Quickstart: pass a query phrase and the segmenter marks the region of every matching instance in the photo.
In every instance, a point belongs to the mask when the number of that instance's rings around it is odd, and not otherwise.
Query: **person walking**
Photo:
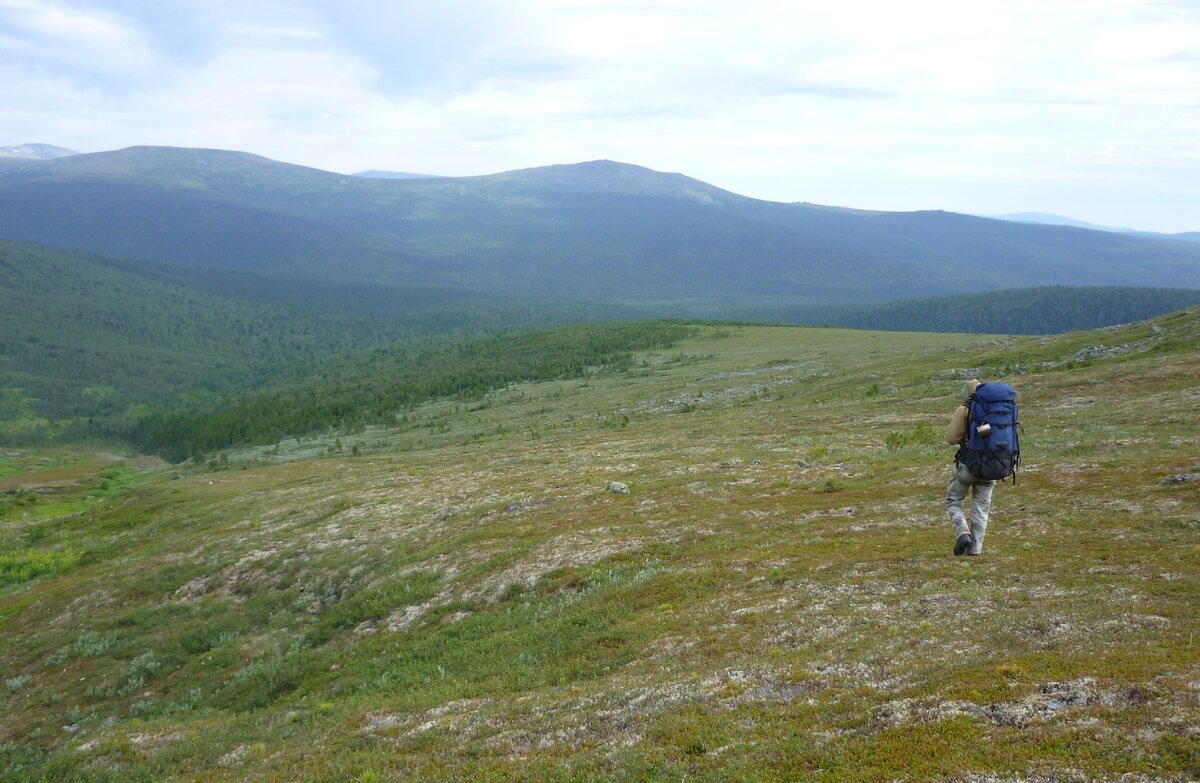
[[[954,556],[976,556],[981,554],[987,527],[995,481],[981,478],[973,474],[964,463],[963,452],[968,446],[971,419],[969,401],[980,385],[978,379],[971,379],[964,384],[960,397],[963,403],[952,414],[945,436],[947,443],[960,447],[955,456],[954,471],[948,486],[945,503],[949,513],[956,537],[953,549]],[[969,520],[963,508],[969,492],[971,496],[970,515]]]

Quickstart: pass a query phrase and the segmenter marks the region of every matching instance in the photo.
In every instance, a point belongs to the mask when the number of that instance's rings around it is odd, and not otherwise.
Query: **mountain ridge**
[[[45,160],[81,154],[74,150],[43,143],[27,143],[13,146],[0,147],[0,159],[24,159]]]
[[[236,151],[144,146],[0,167],[0,236],[125,257],[319,278],[395,284],[430,283],[477,291],[568,293],[599,300],[740,305],[748,303],[856,303],[1040,285],[1139,285],[1200,288],[1200,248],[1179,241],[1002,221],[938,211],[891,213],[765,201],[742,196],[686,176],[613,161],[564,164],[472,177],[378,180],[327,172]]]
[[[373,179],[414,179],[437,178],[443,175],[438,175],[409,172],[390,171],[386,170],[371,169],[368,170],[356,172],[351,176]]]
[[[1117,227],[1101,225],[1064,216],[1050,213],[1026,212],[1010,214],[990,216],[994,219],[1031,224],[1063,226],[1092,230],[1133,235],[1151,238],[1171,239],[1195,242],[1200,241],[1200,232],[1165,233],[1148,231],[1126,227]]]

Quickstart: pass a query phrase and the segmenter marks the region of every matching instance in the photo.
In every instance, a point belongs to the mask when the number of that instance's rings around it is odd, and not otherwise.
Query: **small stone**
[[[799,459],[795,461],[797,466],[803,468],[809,468],[813,466],[810,463],[803,459]]]
[[[629,494],[629,488],[624,482],[614,481],[608,485],[608,491],[617,494]]]

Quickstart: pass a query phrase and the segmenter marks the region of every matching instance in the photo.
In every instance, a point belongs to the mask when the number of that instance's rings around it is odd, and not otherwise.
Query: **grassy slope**
[[[350,781],[495,779],[804,780],[983,779],[1048,781],[1070,769],[1081,779],[1185,780],[1200,777],[1200,617],[1200,481],[1164,485],[1168,475],[1199,472],[1200,318],[1194,313],[1104,332],[1017,339],[771,328],[716,328],[623,374],[510,388],[468,411],[455,403],[428,404],[408,427],[230,454],[236,470],[141,472],[128,465],[37,496],[10,496],[0,528],[0,553],[28,558],[59,551],[58,573],[0,588],[0,666],[6,674],[0,752],[8,780]],[[977,370],[1020,387],[1027,459],[1018,484],[999,487],[985,558],[955,560],[941,502],[951,450],[932,443],[954,403],[959,370]],[[1098,344],[1134,346],[1109,358],[1079,359],[1078,351]],[[23,475],[32,457],[8,452],[0,472]],[[628,496],[604,491],[613,479],[630,485]]]

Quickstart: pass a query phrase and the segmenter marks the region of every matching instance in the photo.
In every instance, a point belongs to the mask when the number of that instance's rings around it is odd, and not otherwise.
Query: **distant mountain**
[[[75,155],[80,153],[69,149],[46,144],[32,143],[9,147],[0,147],[0,158],[11,158],[37,160],[47,160]]]
[[[1172,234],[1144,231],[1131,228],[1119,228],[1095,224],[1058,215],[1046,213],[1027,212],[996,216],[995,219],[1047,225],[1068,226],[1093,230],[1127,234],[1149,238],[1170,239],[1195,242],[1200,240],[1200,232],[1193,232]]]
[[[383,179],[418,179],[435,178],[440,175],[434,175],[414,173],[377,170],[366,170],[368,171],[357,172],[353,176],[366,178]]]
[[[712,315],[756,304],[855,303],[1039,285],[1126,285],[1200,288],[1200,245],[1066,227],[1017,223],[942,212],[870,212],[753,200],[685,176],[609,161],[550,166],[476,177],[383,180],[336,174],[231,151],[146,147],[0,166],[0,235],[127,257],[326,279],[408,285],[435,285],[495,295],[651,304],[665,311],[704,308]]]
[[[1050,213],[1024,212],[1011,214],[993,216],[995,219],[1026,223],[1065,226],[1110,232],[1127,233],[1133,233],[1136,229],[1126,228],[1116,228],[1092,223]]]

